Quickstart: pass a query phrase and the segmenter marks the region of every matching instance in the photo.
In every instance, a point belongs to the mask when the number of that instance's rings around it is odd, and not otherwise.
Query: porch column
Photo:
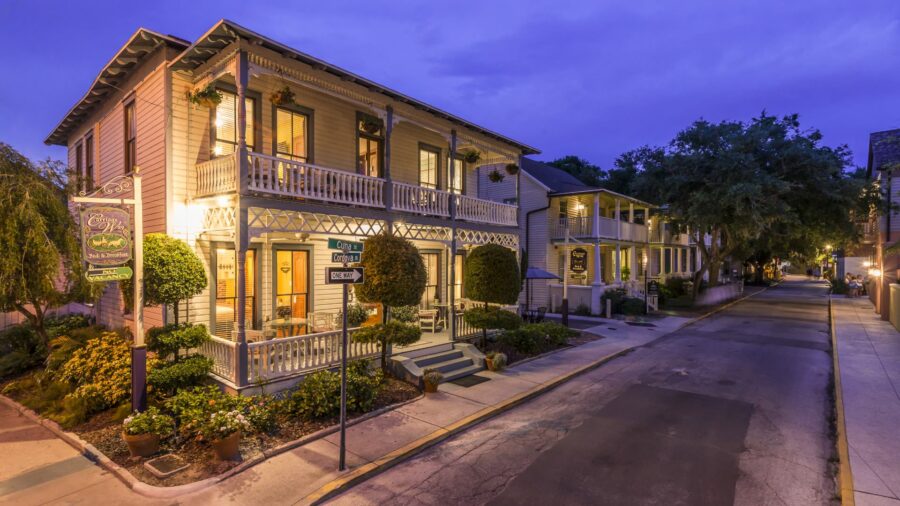
[[[237,352],[234,384],[239,387],[246,385],[248,380],[248,351],[246,337],[246,253],[249,245],[248,220],[248,211],[243,196],[247,194],[248,180],[248,151],[246,141],[246,106],[245,99],[249,76],[247,53],[241,49],[236,56],[235,67],[235,82],[237,90],[238,192],[236,203],[237,214],[235,224],[236,300]]]
[[[383,188],[383,200],[387,214],[385,225],[389,232],[393,234],[393,217],[391,213],[393,206],[393,198],[391,168],[391,138],[393,126],[393,108],[389,104],[386,108],[384,151],[384,167],[383,174],[385,181]]]
[[[615,201],[615,211],[616,233],[616,238],[618,241],[621,237],[621,232],[620,207],[620,202],[617,198]]]
[[[601,314],[603,310],[601,306],[600,300],[602,293],[602,266],[601,245],[598,239],[594,246],[594,260],[593,258],[594,270],[593,281],[591,287],[591,300],[590,298],[591,313],[595,315]],[[595,209],[596,207],[597,197],[595,194]]]
[[[593,198],[593,205],[592,228],[592,237],[596,238],[600,238],[600,202],[599,193],[594,193]]]
[[[450,248],[449,289],[448,325],[450,332],[451,342],[455,342],[457,335],[457,330],[455,322],[455,282],[456,278],[455,257],[457,250],[456,225],[456,196],[451,193],[449,205],[451,232]],[[450,185],[455,179],[455,164],[454,162],[456,150],[457,138],[456,129],[451,130],[449,152],[449,171]]]
[[[630,280],[636,280],[638,271],[636,263],[636,251],[637,247],[635,245],[631,245],[629,253],[629,260]]]
[[[631,202],[629,202],[629,212],[628,219],[629,223],[634,223],[634,204]]]
[[[615,283],[621,283],[622,279],[621,272],[621,257],[622,259],[621,250],[621,245],[617,241],[615,251]]]

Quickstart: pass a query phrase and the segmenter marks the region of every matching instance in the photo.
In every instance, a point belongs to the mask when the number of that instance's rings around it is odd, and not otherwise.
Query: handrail
[[[451,194],[445,191],[399,182],[392,182],[393,192],[393,209],[412,213],[446,217],[450,217],[449,204]]]

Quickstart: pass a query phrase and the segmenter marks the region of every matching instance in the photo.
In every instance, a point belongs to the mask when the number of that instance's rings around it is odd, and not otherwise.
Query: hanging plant
[[[510,163],[505,166],[505,168],[506,172],[510,175],[514,175],[518,173],[519,169],[518,165],[514,163]]]
[[[275,105],[291,105],[295,104],[295,99],[294,101],[295,94],[288,86],[284,86],[284,87],[273,93],[270,97],[270,101]]]
[[[488,175],[488,177],[491,182],[498,183],[503,181],[504,180],[504,176],[497,169],[493,169]]]
[[[478,162],[481,158],[481,154],[479,151],[472,149],[463,152],[463,158],[466,163],[473,164]]]
[[[374,117],[366,115],[361,120],[361,126],[362,130],[370,134],[375,134],[382,128],[382,124],[380,120]]]
[[[187,98],[191,103],[205,107],[214,108],[222,101],[223,97],[215,88],[211,83],[204,88],[187,92]]]

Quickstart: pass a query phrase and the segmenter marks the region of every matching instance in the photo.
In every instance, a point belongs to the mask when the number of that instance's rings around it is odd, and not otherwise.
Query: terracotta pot
[[[494,367],[492,358],[485,357],[485,362],[488,370],[493,371],[494,371]]]
[[[240,457],[239,446],[241,436],[241,432],[236,432],[222,439],[212,441],[213,450],[219,460],[236,460]]]
[[[122,437],[128,446],[131,457],[148,457],[158,452],[159,448],[160,437],[155,434],[148,434],[130,435],[123,432]]]
[[[433,384],[428,382],[424,382],[424,388],[426,393],[436,393],[438,390],[438,384]]]

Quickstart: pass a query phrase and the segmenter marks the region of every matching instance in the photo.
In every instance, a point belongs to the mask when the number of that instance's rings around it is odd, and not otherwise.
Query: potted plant
[[[223,97],[215,88],[211,83],[204,88],[191,91],[187,93],[188,100],[192,103],[198,105],[210,108],[215,108],[222,101]]]
[[[485,360],[487,367],[490,371],[498,372],[503,370],[507,363],[507,357],[504,353],[498,352],[489,352],[486,356]]]
[[[506,172],[510,175],[514,175],[518,173],[519,169],[518,165],[514,163],[508,163],[510,164],[506,164],[505,168]]]
[[[488,175],[488,179],[492,182],[497,183],[504,181],[504,176],[497,169],[493,169]]]
[[[470,149],[463,152],[462,155],[465,162],[471,164],[477,163],[481,157],[481,153],[474,149]]]
[[[235,460],[240,457],[239,446],[242,431],[249,431],[251,426],[248,420],[238,411],[222,411],[214,412],[201,428],[201,433],[204,439],[211,442],[214,452],[219,460]]]
[[[434,393],[438,391],[438,387],[443,379],[443,374],[438,370],[428,368],[430,369],[425,369],[423,376],[424,385],[426,393]]]
[[[156,407],[151,407],[145,411],[130,416],[124,419],[122,437],[128,446],[131,457],[148,457],[158,452],[161,437],[171,434],[174,429],[174,421],[170,416],[160,413]]]
[[[375,134],[382,128],[382,124],[380,120],[372,116],[366,115],[361,119],[361,128],[366,132],[370,134]]]
[[[359,302],[347,305],[347,314],[348,328],[352,328],[359,327],[368,320],[369,316],[368,310],[361,304]],[[339,325],[342,324],[342,319],[343,315],[339,313]]]
[[[273,93],[270,97],[270,101],[275,105],[290,105],[295,103],[294,99],[295,95],[291,89],[287,86],[285,86]]]

